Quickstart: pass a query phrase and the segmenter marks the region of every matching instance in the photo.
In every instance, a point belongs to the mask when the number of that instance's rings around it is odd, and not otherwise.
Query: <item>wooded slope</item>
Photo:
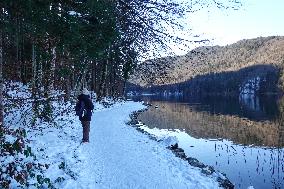
[[[183,56],[168,57],[146,61],[138,66],[131,77],[129,81],[134,84],[144,87],[155,86],[168,85],[187,82],[197,76],[201,76],[224,73],[225,72],[237,72],[249,67],[254,67],[258,65],[268,65],[277,68],[280,74],[279,77],[282,77],[283,64],[284,58],[284,36],[273,36],[271,37],[260,37],[253,39],[246,39],[230,45],[224,46],[213,46],[199,47],[189,52]],[[281,78],[279,83],[282,83]]]

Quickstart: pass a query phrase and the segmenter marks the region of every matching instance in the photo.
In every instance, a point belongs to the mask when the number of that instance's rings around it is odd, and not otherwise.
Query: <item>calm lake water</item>
[[[141,97],[132,97],[133,100],[142,100],[153,105],[149,110],[141,114],[139,118],[147,127],[147,131],[159,136],[167,131],[168,135],[176,136],[179,140],[179,144],[185,151],[188,156],[196,158],[202,162],[226,174],[229,179],[235,184],[235,188],[245,188],[252,186],[257,189],[284,188],[284,122],[284,100],[275,97],[263,98],[254,97],[222,98],[205,98],[174,96],[145,96]]]

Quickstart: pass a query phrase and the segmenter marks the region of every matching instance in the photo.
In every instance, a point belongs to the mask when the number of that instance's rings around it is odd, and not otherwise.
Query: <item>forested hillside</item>
[[[183,56],[169,57],[153,60],[149,60],[139,65],[137,69],[131,77],[130,82],[140,86],[145,87],[149,91],[162,91],[166,89],[173,91],[186,89],[190,93],[233,93],[259,88],[258,93],[271,92],[278,92],[283,85],[282,73],[284,68],[284,37],[260,37],[255,39],[242,40],[234,44],[225,46],[199,47],[191,51]]]

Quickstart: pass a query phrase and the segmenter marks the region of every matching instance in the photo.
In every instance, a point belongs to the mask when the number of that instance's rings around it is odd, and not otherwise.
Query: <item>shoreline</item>
[[[168,149],[177,157],[183,160],[188,162],[188,164],[194,167],[200,168],[201,169],[201,173],[205,174],[207,176],[214,174],[218,175],[217,179],[217,183],[218,181],[220,187],[222,187],[226,189],[233,189],[234,187],[233,183],[228,179],[224,173],[215,170],[213,166],[209,166],[204,164],[197,159],[195,158],[190,157],[186,155],[183,149],[178,146],[178,143],[174,143],[176,144],[166,147]],[[130,116],[130,121],[126,124],[132,127],[136,128],[136,130],[148,136],[149,138],[158,142],[160,142],[155,136],[151,134],[140,128],[138,127],[141,126],[141,122],[139,125],[138,116],[138,115],[148,110],[148,107],[153,105],[143,103],[147,108],[140,110],[132,112],[129,116]],[[144,122],[143,125],[145,125]]]

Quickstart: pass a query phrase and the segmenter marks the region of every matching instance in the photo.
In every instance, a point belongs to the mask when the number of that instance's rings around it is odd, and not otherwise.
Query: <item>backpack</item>
[[[85,105],[84,101],[80,100],[76,105],[75,109],[76,113],[76,115],[81,117],[84,116]]]

